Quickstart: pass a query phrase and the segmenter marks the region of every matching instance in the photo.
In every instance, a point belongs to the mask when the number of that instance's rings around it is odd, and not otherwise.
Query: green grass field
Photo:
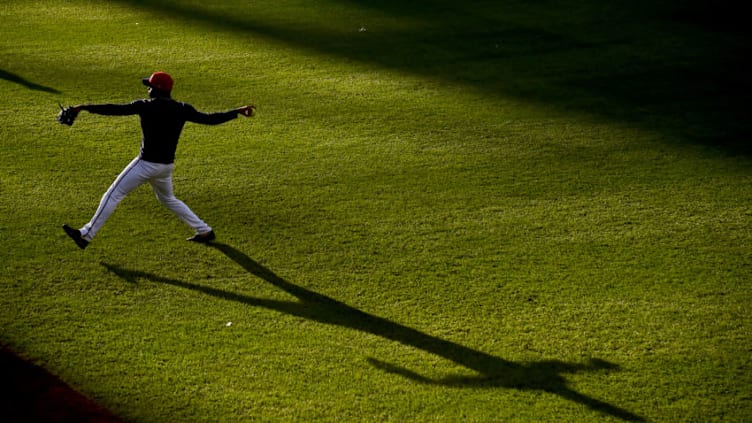
[[[749,77],[745,61],[750,43],[728,1],[708,7],[701,2],[603,2],[394,0],[120,1],[6,0],[0,7],[0,237],[0,341],[131,422],[344,421],[694,421],[749,421],[752,417],[752,352],[750,283],[752,272],[752,163]],[[147,95],[138,78],[164,69],[176,78],[174,97],[205,111],[222,111],[252,102],[259,116],[214,127],[186,125],[174,173],[176,194],[216,230],[219,242],[210,247],[184,242],[191,232],[142,187],[126,198],[88,249],[80,252],[59,226],[83,226],[114,177],[139,152],[138,118],[81,114],[72,128],[54,122],[58,103],[124,103]]]

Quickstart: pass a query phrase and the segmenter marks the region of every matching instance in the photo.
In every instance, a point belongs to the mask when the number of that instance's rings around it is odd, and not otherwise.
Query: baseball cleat
[[[66,224],[64,224],[63,227],[64,230],[69,237],[72,238],[79,248],[83,250],[89,245],[89,241],[83,239],[79,230],[74,229],[70,227]]]
[[[208,243],[212,241],[216,238],[214,231],[212,229],[212,231],[202,234],[196,234],[193,236],[187,239],[187,241],[189,241],[201,243]]]

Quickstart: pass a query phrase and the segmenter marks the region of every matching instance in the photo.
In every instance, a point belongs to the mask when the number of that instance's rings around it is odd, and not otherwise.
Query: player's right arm
[[[197,111],[194,107],[186,103],[182,103],[183,111],[185,120],[191,122],[210,125],[217,125],[236,118],[238,114],[248,117],[255,115],[256,106],[244,106],[224,112],[206,113]]]

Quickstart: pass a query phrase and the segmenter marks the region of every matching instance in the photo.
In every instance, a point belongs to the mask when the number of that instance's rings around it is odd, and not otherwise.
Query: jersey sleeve
[[[143,100],[139,100],[126,104],[109,104],[87,105],[82,108],[91,113],[103,115],[118,116],[132,115],[139,114],[139,112],[143,106],[144,102]]]
[[[186,121],[202,124],[211,125],[217,125],[231,120],[237,118],[237,111],[233,110],[225,112],[207,113],[198,111],[192,106],[186,103],[183,103],[183,107],[184,117]]]

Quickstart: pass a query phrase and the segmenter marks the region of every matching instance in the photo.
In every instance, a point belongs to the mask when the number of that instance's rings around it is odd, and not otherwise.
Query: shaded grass
[[[471,5],[432,0],[412,2],[328,1],[315,11],[308,10],[305,3],[291,2],[288,7],[266,8],[260,5],[251,12],[240,15],[222,7],[207,8],[188,2],[123,0],[160,16],[179,18],[211,30],[219,29],[311,51],[325,56],[365,63],[475,88],[486,95],[510,96],[557,108],[582,112],[663,131],[693,142],[749,153],[749,118],[744,106],[750,98],[744,58],[749,40],[734,24],[739,7],[727,2],[715,6],[699,2],[633,2],[606,6],[585,2],[539,2],[534,5],[523,2],[474,1]]]

